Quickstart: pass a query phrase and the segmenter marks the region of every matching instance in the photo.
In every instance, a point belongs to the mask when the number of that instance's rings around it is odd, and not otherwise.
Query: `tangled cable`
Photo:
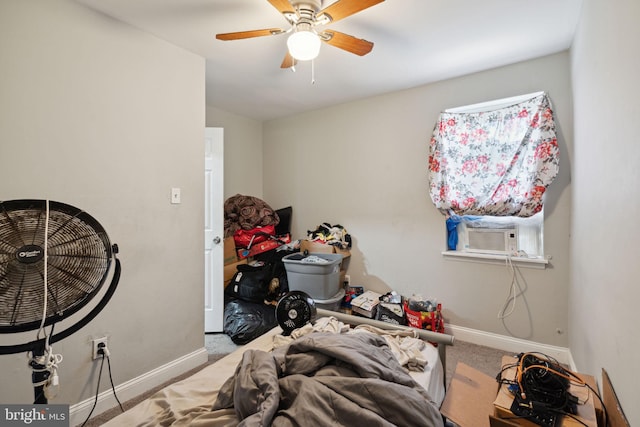
[[[43,355],[37,355],[32,352],[28,363],[33,372],[44,372],[48,373],[43,378],[43,380],[33,383],[34,386],[43,386],[44,395],[49,399],[56,396],[59,388],[58,366],[62,361],[64,357],[60,354],[54,354],[52,346],[47,346]]]
[[[577,405],[584,405],[589,400],[589,392],[582,401],[570,392],[570,386],[584,387],[589,389],[598,399],[602,400],[596,391],[577,375],[561,366],[559,362],[552,357],[539,353],[531,352],[527,353],[519,353],[517,363],[504,366],[497,377],[498,382],[507,385],[509,390],[514,396],[511,412],[518,418],[526,418],[541,426],[550,426],[555,425],[556,416],[565,415],[571,417],[581,424],[585,425],[577,416]],[[506,370],[515,368],[515,375],[513,379],[503,378],[503,374]]]
[[[523,353],[519,358],[516,377],[520,392],[520,396],[525,403],[545,409],[565,411],[575,414],[575,405],[579,403],[578,398],[569,393],[569,386],[571,382],[581,386],[585,385],[584,381],[569,371],[564,369],[554,358],[544,357],[534,353]]]

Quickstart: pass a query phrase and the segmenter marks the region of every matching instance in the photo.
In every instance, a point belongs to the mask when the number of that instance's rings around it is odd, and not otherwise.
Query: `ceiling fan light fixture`
[[[295,32],[287,39],[287,46],[292,57],[302,61],[315,59],[319,54],[321,43],[319,36],[314,32],[305,30]]]

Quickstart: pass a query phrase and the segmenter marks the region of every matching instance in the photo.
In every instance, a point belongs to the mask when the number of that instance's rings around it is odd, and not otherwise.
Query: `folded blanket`
[[[322,426],[326,425],[343,426],[363,425],[378,426],[443,426],[442,417],[426,391],[414,381],[399,363],[382,337],[370,333],[344,334],[319,333],[315,332],[304,336],[270,353],[252,350],[246,351],[233,376],[223,385],[212,410],[234,408],[242,426]]]

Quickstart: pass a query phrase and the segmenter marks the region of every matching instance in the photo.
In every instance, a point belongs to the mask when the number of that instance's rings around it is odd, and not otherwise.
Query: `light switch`
[[[181,202],[181,189],[179,188],[171,188],[171,204],[180,204]]]

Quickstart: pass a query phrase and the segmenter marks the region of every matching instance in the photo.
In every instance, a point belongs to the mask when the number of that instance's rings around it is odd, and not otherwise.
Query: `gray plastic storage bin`
[[[313,299],[317,309],[322,309],[339,312],[340,307],[341,303],[344,298],[345,294],[345,289],[339,289],[338,293],[331,298],[325,300],[317,299]]]
[[[285,256],[282,260],[286,268],[289,290],[295,290],[302,291],[308,294],[311,298],[325,300],[333,297],[339,292],[340,286],[340,266],[343,256],[340,254],[310,253],[306,256],[302,253],[296,253]],[[304,261],[307,256],[314,256],[321,258],[327,261],[326,263],[317,263]]]

